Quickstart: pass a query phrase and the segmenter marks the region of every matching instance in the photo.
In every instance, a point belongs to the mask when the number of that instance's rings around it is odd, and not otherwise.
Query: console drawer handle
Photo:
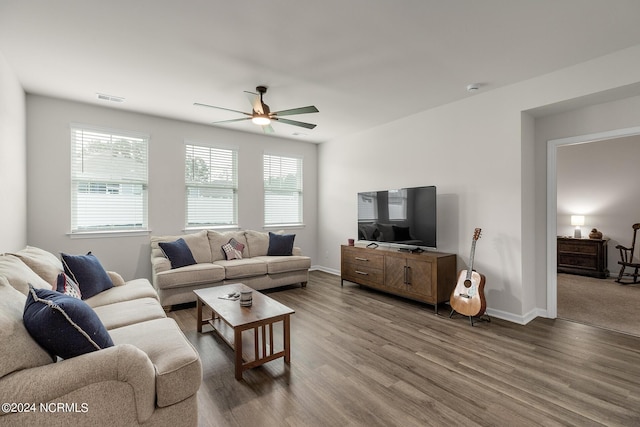
[[[365,258],[357,257],[354,258],[359,261],[363,261],[368,262],[369,260]]]
[[[358,274],[368,276],[369,274],[369,273],[356,270],[355,272]]]

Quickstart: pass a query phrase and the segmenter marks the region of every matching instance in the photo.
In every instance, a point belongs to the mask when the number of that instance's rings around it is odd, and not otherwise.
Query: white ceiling
[[[640,44],[640,0],[233,0],[0,0],[0,51],[28,92],[201,123],[241,117],[237,113],[194,107],[194,101],[249,112],[251,107],[243,92],[263,83],[270,88],[264,99],[274,111],[314,104],[321,112],[289,118],[319,125],[313,130],[275,123],[276,136],[321,142],[371,127],[470,96],[465,87],[470,83],[480,83],[482,92],[521,81],[622,49]],[[247,121],[224,125],[240,131],[261,132],[260,128]],[[96,100],[96,92],[127,98],[121,105]],[[293,132],[304,132],[307,136],[294,136]]]

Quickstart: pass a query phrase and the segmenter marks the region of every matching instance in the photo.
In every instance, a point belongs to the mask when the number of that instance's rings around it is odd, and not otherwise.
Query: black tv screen
[[[358,239],[367,241],[436,248],[436,186],[425,186],[390,190],[358,193],[357,207],[358,211]]]

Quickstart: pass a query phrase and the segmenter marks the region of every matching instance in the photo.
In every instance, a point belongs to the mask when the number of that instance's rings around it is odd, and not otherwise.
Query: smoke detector
[[[116,96],[99,93],[97,93],[97,99],[104,101],[106,101],[120,103],[124,102],[125,98]]]
[[[481,85],[477,83],[473,83],[468,85],[467,84],[466,90],[469,92],[475,92],[479,90],[480,86]]]

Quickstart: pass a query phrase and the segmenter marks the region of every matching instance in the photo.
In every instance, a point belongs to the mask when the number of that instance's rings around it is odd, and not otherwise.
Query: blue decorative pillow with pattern
[[[81,291],[83,299],[87,299],[114,286],[111,279],[97,258],[90,251],[86,255],[69,255],[62,252],[61,256],[65,272],[78,286]]]
[[[113,342],[105,327],[92,308],[85,302],[77,298],[62,294],[56,291],[44,289],[35,289],[30,284],[23,316],[23,322],[29,333],[39,345],[53,355],[66,359],[113,346]]]

